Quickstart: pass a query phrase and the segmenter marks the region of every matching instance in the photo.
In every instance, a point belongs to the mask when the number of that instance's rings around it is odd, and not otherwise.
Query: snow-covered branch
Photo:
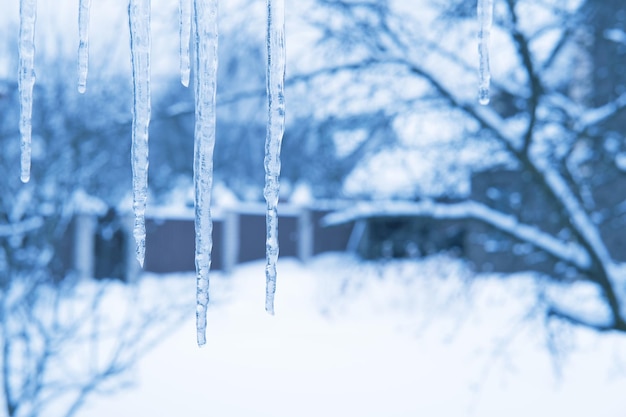
[[[611,258],[597,228],[592,221],[561,176],[556,173],[552,168],[548,167],[540,168],[546,183],[565,207],[570,217],[570,221],[585,241],[592,249],[603,265],[612,265]]]
[[[570,263],[583,270],[589,269],[591,262],[589,255],[580,245],[573,243],[566,243],[545,232],[534,226],[522,223],[514,216],[506,214],[479,203],[471,201],[449,204],[433,202],[430,199],[418,202],[405,202],[395,201],[375,202],[358,204],[348,209],[336,212],[328,215],[322,219],[322,224],[327,226],[340,224],[355,220],[369,217],[390,216],[420,216],[438,219],[472,219],[485,223],[514,237],[535,246],[556,257]]]
[[[586,327],[600,332],[615,331],[626,331],[626,327],[623,321],[616,322],[611,320],[608,321],[604,320],[596,320],[581,316],[574,312],[567,311],[555,306],[551,306],[547,311],[547,316],[557,318],[578,326]]]
[[[578,118],[577,129],[579,131],[587,130],[589,127],[594,126],[607,120],[614,116],[619,111],[626,109],[626,93],[623,93],[616,99],[602,106],[584,111]]]
[[[547,96],[546,99],[549,104],[556,107],[565,113],[571,120],[575,121],[574,128],[575,132],[584,132],[616,116],[617,113],[626,109],[626,93],[622,94],[615,99],[601,106],[593,108],[588,108],[574,101],[570,98],[560,93],[554,92]]]
[[[0,237],[4,237],[19,236],[24,235],[37,229],[41,227],[44,223],[42,217],[33,217],[26,220],[17,223],[7,224],[0,224]]]
[[[466,102],[455,95],[452,88],[448,88],[445,82],[426,70],[416,65],[411,67],[412,71],[424,78],[445,98],[449,101],[452,106],[460,108],[499,138],[513,156],[527,169],[537,174],[537,178],[542,178],[543,184],[547,189],[562,205],[570,222],[587,247],[595,256],[602,265],[611,265],[611,260],[607,248],[590,218],[561,176],[546,164],[529,157],[525,152],[523,133],[509,130],[505,120],[496,113],[493,109],[473,103]],[[624,97],[613,102],[609,107],[615,111],[620,106],[626,106],[626,94]],[[602,113],[604,117],[608,117],[609,111],[608,109]],[[601,120],[598,115],[595,121]],[[557,241],[554,237],[550,236],[551,239]],[[586,269],[591,265],[587,264]]]

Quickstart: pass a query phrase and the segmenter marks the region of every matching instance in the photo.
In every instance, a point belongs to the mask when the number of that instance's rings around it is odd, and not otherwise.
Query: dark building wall
[[[239,241],[239,253],[238,262],[244,262],[261,259],[265,258],[265,248],[266,222],[265,213],[257,214],[243,214],[239,215],[240,226]],[[297,217],[293,217],[279,216],[279,223],[278,227],[280,251],[279,257],[292,257],[297,256],[297,242],[298,230]]]
[[[465,245],[467,224],[463,221],[441,220],[434,220],[429,218],[416,216],[396,217],[388,217],[380,216],[367,219],[364,237],[358,248],[358,252],[364,259],[397,258],[415,258],[427,256],[442,252],[448,252],[462,257],[465,253]]]
[[[195,228],[193,220],[181,219],[170,219],[166,220],[146,219],[146,254],[144,266],[144,270],[151,272],[164,273],[195,270]],[[213,245],[211,269],[218,270],[222,268],[222,252],[221,241],[223,230],[223,223],[216,221],[213,225]]]
[[[194,221],[190,219],[148,219],[146,221],[146,254],[144,270],[159,273],[195,270],[194,256],[195,250],[195,238]],[[279,233],[280,257],[298,257],[303,255],[299,250],[302,243],[310,246],[315,254],[331,251],[342,251],[346,250],[352,228],[351,224],[335,227],[321,227],[319,221],[328,211],[314,211],[310,212],[312,223],[311,243],[301,242],[301,239],[307,239],[307,235],[302,235],[301,218],[296,211],[287,215],[279,215]],[[240,213],[233,217],[238,224],[236,236],[226,237],[224,218],[214,219],[213,232],[212,270],[221,270],[225,267],[224,263],[225,239],[235,239],[236,252],[234,262],[239,263],[257,260],[265,258],[266,217],[264,211]]]
[[[146,254],[144,266],[144,270],[152,272],[164,273],[178,271],[193,271],[195,268],[194,258],[195,254],[195,238],[194,225],[193,221],[185,220],[164,220],[146,219]]]
[[[533,226],[554,236],[564,233],[567,223],[563,213],[559,211],[556,203],[529,173],[517,170],[505,170],[501,169],[476,173],[472,178],[472,186],[471,199],[477,201],[502,212],[513,215],[525,224]],[[477,271],[492,272],[513,272],[531,270],[552,274],[559,274],[565,270],[555,258],[529,243],[520,241],[501,231],[477,221],[468,221],[467,257]]]
[[[346,251],[353,227],[353,223],[349,223],[336,226],[324,227],[320,227],[320,222],[323,217],[331,212],[327,210],[322,211],[313,211],[311,214],[311,218],[313,225],[313,254],[315,255],[326,252]]]
[[[565,214],[557,210],[555,203],[537,183],[532,181],[524,172],[499,170],[480,173],[475,175],[472,180],[472,198],[498,210],[515,215],[524,223],[535,226],[551,235],[565,239],[570,235]],[[512,272],[527,269],[537,270],[552,274],[568,274],[568,268],[559,263],[549,255],[527,243],[518,241],[492,227],[471,221],[468,225],[468,258],[476,264],[479,270],[491,270],[503,272]],[[600,233],[612,257],[618,261],[626,261],[626,180],[623,175],[603,173],[603,178],[594,184],[590,192],[595,205],[594,211]]]
[[[596,107],[614,99],[626,91],[626,73],[623,68],[626,61],[626,42],[611,38],[611,30],[620,30],[626,33],[626,3],[622,0],[589,0],[584,8],[589,28],[592,34],[592,41],[588,51],[593,61],[592,81],[592,94],[591,101]],[[623,128],[626,124],[622,119],[621,125]]]
[[[75,232],[76,222],[72,219],[58,242],[55,249],[55,256],[50,267],[53,269],[53,273],[58,276],[62,276],[74,269],[74,258]]]

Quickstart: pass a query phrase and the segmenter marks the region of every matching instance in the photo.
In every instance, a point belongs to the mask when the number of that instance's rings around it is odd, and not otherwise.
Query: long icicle
[[[479,103],[486,106],[490,100],[490,82],[491,78],[490,69],[489,46],[490,42],[490,34],[493,21],[493,0],[477,0],[477,17],[479,26],[478,39],[479,63]]]
[[[20,178],[23,183],[30,181],[31,159],[32,123],[33,92],[35,81],[34,63],[35,51],[35,30],[37,3],[36,0],[20,0],[20,7],[19,56],[18,82],[20,101],[20,120],[19,127],[21,138],[21,159]]]
[[[196,324],[198,345],[203,346],[206,342],[207,309],[209,301],[209,274],[211,263],[212,239],[211,196],[213,180],[213,151],[215,143],[216,105],[216,93],[218,29],[217,24],[218,5],[216,0],[194,0],[194,50],[195,54],[194,71],[195,99],[194,162],[195,212],[195,257],[197,288],[196,293]]]
[[[79,38],[78,61],[78,90],[81,94],[85,93],[87,80],[89,49],[89,30],[90,8],[90,4],[91,0],[80,0],[79,7],[79,18],[78,22],[79,28]]]
[[[179,51],[180,67],[181,83],[186,87],[188,87],[190,78],[190,46],[191,24],[191,0],[179,0],[179,40],[180,44]]]
[[[264,196],[267,204],[266,225],[266,293],[265,308],[268,313],[274,314],[274,298],[276,287],[276,266],[279,252],[277,207],[279,198],[279,177],[281,168],[280,153],[284,131],[285,115],[284,83],[286,66],[284,0],[267,0],[267,36],[266,40],[267,54],[267,90],[268,116],[264,163],[265,167],[265,181]]]
[[[151,46],[150,31],[150,0],[130,0],[129,9],[129,19],[133,82],[133,110],[131,155],[132,167],[134,226],[133,233],[136,244],[136,257],[142,267],[144,262],[145,254],[145,240],[146,236],[145,223],[145,214],[148,190],[148,150],[149,126],[151,113],[150,92],[150,50]]]

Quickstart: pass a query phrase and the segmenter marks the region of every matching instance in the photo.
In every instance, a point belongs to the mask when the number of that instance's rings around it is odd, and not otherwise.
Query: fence
[[[83,277],[131,279],[139,273],[139,266],[135,258],[132,236],[132,218],[128,216],[112,215],[110,211],[106,216],[100,217],[90,214],[77,215],[73,222],[72,233],[71,268]],[[265,204],[235,206],[228,209],[218,208],[213,211],[213,235],[212,270],[229,272],[239,263],[265,258]],[[279,209],[279,237],[281,257],[295,257],[305,262],[313,256],[326,251],[346,251],[353,227],[352,223],[333,227],[320,227],[319,220],[331,210],[287,205],[281,205]],[[148,272],[163,273],[194,271],[195,236],[193,212],[171,214],[155,212],[146,216],[146,255],[143,269]]]

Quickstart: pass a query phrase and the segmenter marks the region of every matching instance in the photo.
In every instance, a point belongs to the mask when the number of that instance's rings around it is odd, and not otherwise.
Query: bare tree
[[[0,175],[0,289],[0,396],[1,414],[10,417],[73,416],[91,396],[112,393],[129,382],[128,373],[138,358],[181,318],[181,311],[167,305],[157,306],[148,301],[153,297],[140,294],[141,287],[127,286],[116,280],[83,281],[73,269],[70,249],[74,215],[84,207],[81,196],[92,195],[112,205],[118,202],[130,186],[129,147],[127,143],[129,115],[126,79],[113,77],[94,81],[87,96],[76,92],[75,78],[64,74],[75,74],[75,62],[60,56],[47,65],[37,83],[33,128],[33,168],[30,183],[22,184],[18,178],[19,148],[17,86],[13,80],[0,80],[0,141],[3,151]]]
[[[594,50],[608,41],[597,36],[607,33],[594,18],[602,2],[574,2],[515,0],[496,0],[492,52],[493,81],[491,106],[480,106],[477,98],[475,9],[466,2],[425,2],[420,10],[392,1],[362,1],[316,0],[319,14],[311,13],[311,23],[320,30],[319,50],[328,54],[327,64],[298,77],[315,91],[320,84],[337,85],[343,82],[350,87],[329,89],[343,103],[365,102],[360,106],[342,106],[349,111],[365,113],[379,106],[402,133],[402,119],[419,109],[431,113],[442,112],[450,116],[449,123],[463,126],[460,138],[465,148],[478,149],[486,143],[493,147],[487,155],[482,147],[482,159],[495,165],[504,165],[513,173],[509,185],[493,180],[492,188],[507,196],[515,190],[516,184],[530,184],[514,204],[501,204],[492,199],[473,195],[470,200],[451,203],[425,199],[415,202],[362,205],[327,218],[330,224],[375,214],[408,215],[442,219],[467,219],[486,225],[544,254],[561,266],[548,274],[550,279],[560,282],[586,282],[596,287],[604,308],[592,316],[548,298],[548,316],[601,331],[626,331],[624,255],[615,241],[615,229],[623,220],[623,204],[626,199],[623,130],[616,129],[615,120],[623,116],[626,103],[622,80],[615,79],[609,95],[595,90],[591,75],[603,68],[595,68]],[[449,147],[448,158],[453,161],[459,154],[459,148]],[[614,42],[623,27],[623,22],[611,33]],[[400,143],[400,148],[411,148],[405,143]],[[424,132],[426,139],[434,133]]]

